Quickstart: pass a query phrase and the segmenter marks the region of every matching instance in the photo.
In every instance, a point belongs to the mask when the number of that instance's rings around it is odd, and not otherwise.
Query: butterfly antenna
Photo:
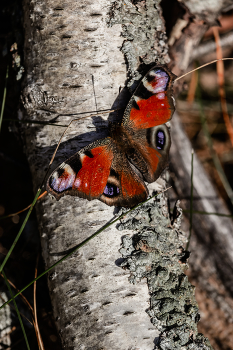
[[[92,75],[92,78],[93,90],[95,101],[96,113],[98,111],[97,104],[96,96],[95,92],[94,79],[94,75]]]
[[[178,77],[173,81],[175,82],[189,74],[202,68],[211,64],[218,62],[218,61],[233,60],[233,58],[222,58],[220,59],[216,59],[212,61],[202,65],[201,66],[194,69],[186,73],[185,74]]]

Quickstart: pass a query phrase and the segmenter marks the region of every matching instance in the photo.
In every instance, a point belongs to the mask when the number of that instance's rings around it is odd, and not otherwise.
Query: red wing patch
[[[75,195],[89,199],[99,198],[104,190],[108,179],[113,158],[114,158],[113,152],[111,146],[111,140],[109,139],[99,140],[91,145],[84,148],[59,166],[50,176],[47,183],[47,190],[55,196],[58,201],[64,194]]]
[[[129,119],[133,123],[133,127],[140,129],[145,129],[149,128],[166,123],[170,119],[172,115],[173,111],[170,106],[169,100],[165,91],[160,93],[152,96],[146,100],[142,99],[137,101],[138,108],[140,109],[132,108]]]
[[[113,152],[106,146],[100,146],[90,150],[90,157],[84,153],[80,155],[82,166],[76,177],[72,188],[75,189],[84,194],[88,197],[97,198],[102,194],[105,188],[108,179],[113,158]]]

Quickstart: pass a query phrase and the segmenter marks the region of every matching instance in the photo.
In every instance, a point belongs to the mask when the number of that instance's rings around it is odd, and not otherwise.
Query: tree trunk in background
[[[124,87],[128,72],[130,79],[127,86],[131,87],[140,76],[137,69],[141,61],[148,64],[156,60],[161,64],[169,62],[168,49],[160,1],[132,2],[128,1],[62,1],[58,0],[36,1],[24,0],[25,44],[25,58],[26,74],[24,85],[23,97],[26,119],[49,121],[56,119],[56,123],[67,124],[73,118],[75,113],[85,112],[96,109],[92,78],[93,77],[98,110],[125,105],[127,98],[124,91],[114,105],[120,86]],[[122,235],[133,234],[125,229],[122,233],[113,225],[64,262],[58,265],[49,276],[48,283],[57,326],[65,349],[153,349],[155,338],[160,335],[159,327],[151,323],[150,318],[145,311],[149,306],[149,295],[146,278],[133,285],[128,282],[129,272],[119,266],[121,239]],[[58,202],[52,201],[48,196],[36,206],[44,260],[46,267],[51,266],[72,248],[84,240],[114,217],[116,210],[96,200],[89,202],[80,198],[64,197]],[[177,74],[186,69],[189,63],[192,49],[197,45],[208,26],[208,17],[211,24],[224,4],[217,2],[204,9],[202,1],[192,3],[187,1],[186,5],[196,17],[194,21],[186,10],[186,27],[172,48],[170,65]],[[36,127],[28,126],[24,131],[25,147],[33,178],[35,191],[40,184],[63,129],[55,126]],[[96,117],[77,121],[64,138],[54,162],[54,168],[60,163],[86,145],[107,135],[107,116]],[[164,187],[165,181],[160,179],[158,183]],[[170,349],[176,346],[169,343]]]
[[[233,263],[233,224],[231,218],[194,214],[193,219],[193,233],[190,246],[191,256],[189,260],[190,268],[188,272],[191,281],[196,287],[196,296],[200,310],[201,318],[198,329],[208,337],[215,350],[232,349],[233,339],[232,323],[233,313],[233,291],[232,287],[233,273],[232,267]],[[216,19],[221,11],[232,9],[232,1],[211,1],[210,3],[199,1],[194,2],[184,1],[191,15],[196,15],[191,21],[187,12],[182,16],[186,23],[183,30],[179,34],[169,52],[173,59],[171,63],[172,71],[178,75],[186,71],[191,60],[196,47],[208,26],[218,25]],[[191,145],[179,121],[179,116],[175,114],[172,121],[172,145],[170,155],[172,175],[172,182],[174,191],[173,200],[182,199],[182,208],[189,210],[190,204]],[[219,196],[198,160],[194,156],[194,197],[193,210],[231,214]],[[183,219],[183,229],[188,231],[188,222]],[[178,32],[174,30],[169,40]]]
[[[233,224],[231,218],[212,215],[207,215],[193,214],[193,233],[190,246],[191,256],[189,260],[190,267],[188,275],[190,276],[192,282],[196,287],[196,296],[201,313],[201,321],[198,329],[210,338],[212,346],[216,349],[231,348],[233,337],[232,331],[233,303],[232,295],[233,279],[232,269],[233,263]],[[182,208],[190,209],[190,187],[191,167],[191,157],[192,147],[183,129],[176,113],[175,112],[172,133],[172,145],[170,154],[172,160],[171,168],[172,178],[175,183],[174,188],[176,192],[169,198],[175,200],[182,199]],[[193,210],[202,211],[213,213],[230,214],[226,207],[211,183],[202,166],[195,155],[194,157],[194,179]],[[183,229],[188,231],[187,222],[183,221]],[[223,341],[224,347],[218,344]],[[226,331],[228,335],[227,339],[225,336]]]

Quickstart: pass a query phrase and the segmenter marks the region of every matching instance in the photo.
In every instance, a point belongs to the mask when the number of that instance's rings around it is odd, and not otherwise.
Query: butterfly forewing
[[[171,94],[172,83],[175,76],[164,67],[157,66],[151,69],[144,77],[130,100],[123,117],[122,124],[131,128],[144,129],[150,128],[159,125],[163,124],[170,120],[174,111],[174,101]]]
[[[148,194],[147,189],[143,181],[132,169],[125,155],[117,150],[114,140],[109,138],[98,141],[86,147],[78,152],[59,166],[50,176],[47,183],[47,189],[58,201],[64,194],[74,195],[91,200],[97,198],[109,205],[116,205],[120,206],[131,207],[146,199]]]
[[[112,143],[110,137],[102,140],[99,140],[88,146],[82,149],[73,156],[60,165],[50,176],[47,183],[47,190],[59,200],[65,194],[75,195],[89,199],[99,198],[102,194],[105,188],[110,172],[112,162],[114,157]]]

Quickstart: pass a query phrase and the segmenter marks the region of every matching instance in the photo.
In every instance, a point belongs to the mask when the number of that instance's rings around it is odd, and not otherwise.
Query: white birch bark
[[[50,121],[56,119],[56,123],[67,124],[77,113],[95,110],[95,102],[91,77],[94,76],[97,105],[99,109],[111,108],[118,94],[119,85],[124,86],[127,77],[126,58],[131,79],[139,77],[136,70],[139,64],[139,56],[144,63],[150,63],[156,59],[161,63],[169,63],[164,25],[158,1],[149,0],[142,2],[118,1],[114,3],[106,0],[84,1],[57,0],[35,1],[24,0],[25,22],[25,62],[27,70],[23,95],[24,106],[27,114],[32,120]],[[159,334],[158,328],[154,326],[145,310],[149,308],[149,296],[148,287],[145,279],[133,286],[128,280],[129,274],[116,263],[121,256],[119,252],[122,234],[114,225],[54,269],[49,276],[49,288],[57,326],[65,349],[153,349],[155,339]],[[37,207],[43,254],[46,267],[49,267],[75,246],[93,233],[114,217],[115,209],[107,206],[96,200],[91,202],[81,199],[66,196],[56,203],[47,196]],[[25,144],[36,190],[42,179],[49,161],[62,132],[61,128],[52,126],[32,127],[28,125],[24,132]],[[106,117],[78,120],[63,140],[54,163],[54,167],[87,144],[106,135]],[[124,235],[132,233],[124,229]],[[175,348],[174,344],[168,343],[170,347]],[[129,86],[134,82],[130,79]],[[66,117],[62,114],[72,114]]]
[[[10,307],[8,304],[6,307],[0,310],[0,348],[1,350],[11,345],[11,335],[10,337],[12,330],[12,320]],[[8,296],[7,295],[3,290],[1,293],[1,298],[2,302],[4,300],[6,301]]]
[[[25,108],[31,119],[49,121],[59,114],[76,113],[95,110],[95,102],[93,93],[92,76],[94,76],[96,96],[98,109],[111,108],[118,93],[119,85],[124,86],[127,72],[123,54],[120,49],[124,41],[121,24],[115,24],[111,27],[107,26],[108,13],[112,5],[111,1],[69,1],[47,0],[47,1],[24,1],[25,21],[25,57],[27,69],[23,98]],[[122,234],[113,226],[57,267],[49,277],[49,287],[57,325],[65,348],[86,349],[94,348],[119,349],[152,349],[158,332],[145,311],[149,306],[149,296],[146,280],[132,286],[128,281],[128,273],[115,263],[121,256],[118,251],[120,247]],[[37,208],[43,253],[46,267],[50,266],[70,249],[82,241],[114,217],[114,209],[96,200],[91,202],[78,198],[73,198],[66,196],[56,203],[47,196]],[[36,189],[42,178],[51,156],[62,132],[61,128],[49,126],[41,127],[32,127],[28,126],[25,130],[26,149]],[[56,165],[88,143],[106,135],[106,130],[95,130],[97,126],[107,125],[98,118],[80,120],[64,138],[55,161]],[[148,42],[143,42],[140,48],[138,41],[137,46],[124,49],[134,62],[130,66],[132,74],[137,67],[137,55],[132,50],[139,50],[141,56],[148,53]],[[162,20],[152,4],[148,3],[158,20],[154,22],[153,33],[159,25],[160,39],[163,32]],[[125,6],[129,6],[128,17],[132,11],[137,19],[141,19],[140,13],[130,2],[121,3],[123,12]],[[66,125],[74,116],[66,117],[61,115],[55,120]]]

